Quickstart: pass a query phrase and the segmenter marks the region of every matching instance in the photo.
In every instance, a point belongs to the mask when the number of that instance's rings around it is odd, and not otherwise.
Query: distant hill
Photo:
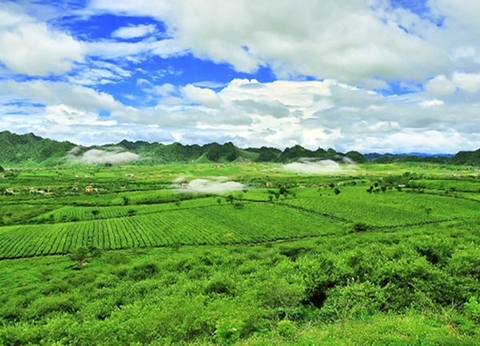
[[[64,160],[67,153],[77,145],[69,142],[60,142],[39,137],[31,133],[20,135],[14,134],[8,131],[0,132],[0,163],[5,164],[33,164],[54,165],[60,163]]]
[[[479,165],[480,161],[480,149],[475,150],[477,151],[461,151],[459,152],[451,158],[452,163],[460,165]]]
[[[421,162],[444,163],[450,163],[453,155],[449,154],[434,154],[418,153],[396,154],[387,153],[385,154],[373,153],[369,153],[363,155],[366,160],[371,162],[382,163],[405,162]],[[477,164],[480,164],[479,160]]]
[[[480,149],[473,151],[462,151],[454,155],[429,155],[420,153],[402,154],[362,154],[357,151],[350,151],[345,154],[330,148],[326,150],[319,148],[315,150],[310,150],[298,145],[286,148],[282,151],[276,148],[268,147],[242,149],[229,142],[223,144],[211,143],[204,145],[184,145],[180,143],[167,144],[124,140],[116,144],[86,147],[76,145],[66,141],[62,142],[40,137],[31,133],[22,135],[14,134],[8,131],[2,131],[0,135],[0,164],[4,166],[9,165],[43,165],[48,166],[65,164],[74,160],[78,162],[114,163],[134,161],[138,164],[160,164],[176,162],[194,162],[198,163],[207,162],[225,163],[238,161],[287,163],[302,160],[331,160],[347,163],[356,163],[375,162],[379,163],[400,162],[432,162],[476,165],[480,165]],[[92,157],[103,158],[103,160],[91,160]],[[120,156],[125,161],[119,161]]]

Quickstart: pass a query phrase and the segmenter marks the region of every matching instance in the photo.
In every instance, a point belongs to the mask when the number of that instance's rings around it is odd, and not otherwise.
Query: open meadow
[[[74,165],[49,168],[7,168],[0,186],[0,345],[321,345],[480,345],[480,169],[473,167],[430,163],[341,165],[333,167],[238,162],[227,164],[174,164],[151,166]]]

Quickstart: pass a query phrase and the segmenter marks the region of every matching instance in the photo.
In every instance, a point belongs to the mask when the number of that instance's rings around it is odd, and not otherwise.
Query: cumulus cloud
[[[446,76],[442,74],[435,77],[431,79],[425,84],[425,88],[428,93],[434,96],[441,97],[449,96],[455,92],[457,87],[453,82],[449,80]]]
[[[5,48],[0,50],[0,62],[3,62],[8,69],[15,73],[37,76],[44,76],[50,74],[58,74],[66,72],[70,70],[75,62],[79,62],[83,61],[85,52],[83,44],[69,35],[50,26],[43,22],[39,22],[27,15],[13,11],[8,5],[6,8],[0,10],[0,46]]]
[[[473,94],[477,93],[480,89],[480,74],[478,73],[464,73],[456,72],[453,76],[452,81],[461,89],[469,93]]]
[[[300,6],[295,1],[284,1],[273,8],[268,4],[252,4],[239,0],[225,2],[216,0],[204,1],[184,1],[173,3],[166,1],[142,1],[134,4],[126,0],[98,0],[91,3],[91,11],[104,11],[141,16],[152,16],[165,23],[178,51],[187,50],[202,58],[207,58],[218,63],[228,62],[238,71],[251,72],[263,65],[270,65],[279,77],[295,75],[312,75],[321,78],[334,78],[352,84],[380,85],[378,78],[385,79],[407,78],[414,80],[424,79],[449,66],[449,57],[435,39],[442,34],[442,30],[418,16],[390,8],[380,1],[344,1],[340,4],[334,0],[304,3]],[[416,30],[405,30],[406,26]]]
[[[220,99],[216,93],[212,90],[207,88],[200,88],[190,84],[189,84],[182,88],[182,91],[186,98],[192,102],[200,104],[206,107],[213,108],[217,108],[220,104]]]

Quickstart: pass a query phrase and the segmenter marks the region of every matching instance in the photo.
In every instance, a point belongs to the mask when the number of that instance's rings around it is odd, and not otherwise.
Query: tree
[[[5,171],[3,167],[1,165],[0,168],[0,173]]]
[[[100,212],[99,210],[95,209],[91,211],[93,216],[95,217],[93,218],[97,218]]]
[[[76,263],[75,269],[80,269],[85,265],[86,265],[88,257],[89,257],[88,249],[87,248],[82,246],[76,249],[70,254],[70,258]]]
[[[229,196],[228,194],[225,198],[226,201],[232,203],[233,203],[234,199],[233,195],[231,193]]]
[[[430,217],[431,214],[433,210],[431,207],[425,207],[425,212],[428,218],[429,217]]]

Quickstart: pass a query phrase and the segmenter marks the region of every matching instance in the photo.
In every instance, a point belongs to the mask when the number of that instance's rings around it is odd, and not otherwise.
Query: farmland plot
[[[80,247],[94,246],[103,250],[178,245],[210,245],[264,242],[291,239],[296,239],[334,233],[342,229],[342,223],[307,211],[270,203],[245,203],[243,209],[237,209],[230,205],[212,205],[199,208],[180,208],[130,217],[118,217],[88,221],[39,225],[27,225],[3,227],[0,233],[0,259],[26,257],[69,253]]]

